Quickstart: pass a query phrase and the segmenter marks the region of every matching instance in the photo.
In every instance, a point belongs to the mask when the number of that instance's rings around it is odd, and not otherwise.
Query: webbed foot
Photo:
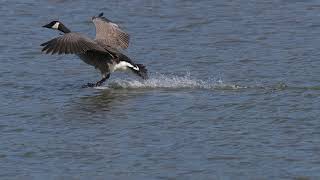
[[[95,83],[88,83],[82,86],[82,88],[95,87],[101,86],[110,76],[110,74],[105,75],[100,81],[99,81]]]
[[[94,83],[88,83],[84,85],[83,84],[82,88],[95,87],[97,85]]]

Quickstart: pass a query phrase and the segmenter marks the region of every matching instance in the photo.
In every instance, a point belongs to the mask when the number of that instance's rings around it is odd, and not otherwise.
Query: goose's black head
[[[71,32],[68,28],[64,26],[65,25],[58,21],[54,21],[50,22],[50,23],[43,26],[43,27],[51,29],[58,30],[62,32],[67,33]]]
[[[58,29],[61,23],[62,22],[57,21],[54,21],[50,22],[50,23],[43,26],[43,27],[53,29]]]

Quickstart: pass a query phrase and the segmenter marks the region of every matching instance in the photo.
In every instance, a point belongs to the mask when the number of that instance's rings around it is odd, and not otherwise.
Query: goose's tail
[[[122,62],[126,62],[126,63],[123,63],[132,70],[132,72],[139,76],[143,79],[148,79],[148,75],[147,70],[145,66],[146,65],[141,64],[137,64],[133,63],[131,59],[125,55],[124,54],[120,54],[119,61],[120,59],[120,63]],[[128,64],[126,64],[127,62]]]
[[[136,67],[131,69],[133,70],[133,72],[139,76],[144,79],[148,79],[148,75],[146,67],[142,64],[135,64]]]

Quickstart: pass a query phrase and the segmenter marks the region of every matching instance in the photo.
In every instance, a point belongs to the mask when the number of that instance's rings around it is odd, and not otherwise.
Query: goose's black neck
[[[65,33],[70,33],[71,32],[67,27],[62,24],[60,24],[58,30],[59,30],[64,33],[67,34]]]

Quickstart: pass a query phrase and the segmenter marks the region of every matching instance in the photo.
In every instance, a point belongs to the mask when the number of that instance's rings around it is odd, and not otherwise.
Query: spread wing
[[[103,18],[101,13],[98,17],[93,17],[92,20],[95,25],[96,29],[96,36],[95,40],[100,44],[104,44],[105,46],[109,46],[113,48],[120,49],[127,49],[129,45],[129,34],[125,32],[116,24],[104,17]]]
[[[102,52],[106,52],[106,50],[95,42],[95,41],[89,38],[78,33],[67,33],[62,36],[53,39],[42,44],[40,45],[45,47],[41,50],[47,54],[49,53],[54,54],[56,53],[61,54],[79,54],[84,53],[90,50],[100,51]]]

